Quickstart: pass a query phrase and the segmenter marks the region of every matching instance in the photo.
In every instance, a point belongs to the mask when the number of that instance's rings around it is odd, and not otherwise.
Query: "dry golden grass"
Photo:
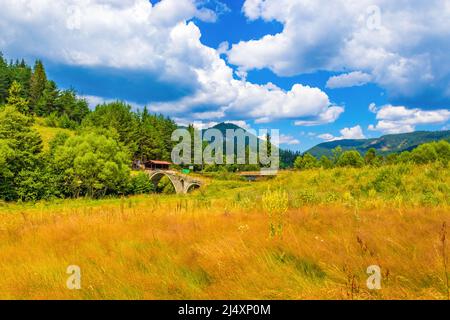
[[[0,299],[443,299],[447,298],[441,231],[443,222],[449,222],[448,194],[441,196],[436,188],[434,196],[442,201],[424,205],[419,191],[402,200],[369,190],[364,194],[355,195],[345,184],[338,188],[327,184],[337,171],[317,171],[302,173],[283,173],[275,180],[256,183],[233,181],[213,181],[203,190],[189,196],[147,196],[110,200],[76,200],[22,205],[4,204],[0,207]],[[283,218],[282,233],[274,238],[270,234],[271,217],[265,210],[264,200],[274,196],[263,196],[268,188],[285,188],[289,194],[289,207]],[[383,276],[381,290],[371,291],[366,288],[366,268],[371,265],[380,265]],[[68,265],[78,265],[82,269],[81,290],[69,290],[66,286]],[[369,182],[379,174],[375,169],[343,170],[340,174],[351,180],[363,174]],[[426,168],[412,168],[415,181],[426,184]],[[315,199],[306,198],[303,187],[308,185]],[[448,187],[448,170],[440,173]],[[412,174],[405,174],[402,179],[409,182]],[[323,179],[314,185],[318,175]],[[329,192],[337,192],[331,200]]]

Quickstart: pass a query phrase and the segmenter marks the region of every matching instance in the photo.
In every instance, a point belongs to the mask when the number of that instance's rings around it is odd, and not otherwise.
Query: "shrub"
[[[383,169],[376,177],[373,181],[368,184],[365,189],[368,190],[374,189],[379,193],[394,195],[400,191],[404,191],[404,187],[402,181],[400,173],[395,171],[391,169]]]
[[[297,169],[310,169],[319,167],[319,163],[317,159],[312,155],[308,153],[305,154],[305,155],[297,157],[297,158],[294,163],[294,167]]]
[[[373,148],[370,148],[365,155],[364,159],[366,164],[369,165],[373,165],[375,162],[377,157],[376,152],[377,151]]]
[[[438,155],[439,159],[445,161],[443,162],[447,162],[450,161],[450,143],[444,140],[437,142],[433,145],[435,145],[435,149]]]
[[[429,144],[425,144],[421,145],[415,149],[411,152],[411,158],[414,163],[419,164],[424,164],[436,161],[439,157],[433,142]]]
[[[129,194],[146,194],[150,193],[155,192],[155,187],[148,174],[144,173],[145,172],[141,172],[136,175],[131,177],[130,181]]]
[[[303,205],[312,205],[318,202],[318,198],[312,190],[303,190],[299,192],[299,197]]]
[[[76,128],[78,124],[74,121],[70,119],[68,115],[65,114],[61,116],[58,121],[58,126],[61,128],[70,129],[74,129]]]
[[[329,169],[333,167],[333,163],[328,157],[324,156],[322,156],[320,160],[320,166],[325,169]]]
[[[157,187],[157,191],[162,193],[165,194],[172,194],[176,193],[175,187],[174,187],[172,183],[168,177],[164,176],[160,181]]]
[[[352,151],[347,151],[342,154],[339,158],[337,165],[341,167],[355,167],[359,168],[363,166],[364,166],[364,160],[358,151],[354,150],[350,150]]]
[[[276,236],[281,236],[283,231],[284,223],[284,217],[288,209],[289,202],[288,197],[286,191],[279,189],[273,191],[269,189],[262,195],[262,204],[265,211],[269,214],[270,222],[269,228],[270,230],[270,235],[272,238]]]
[[[58,127],[59,123],[59,121],[58,116],[56,112],[52,112],[48,117],[46,117],[44,122],[46,126],[51,127]]]
[[[18,177],[19,177],[16,189],[17,193],[19,199],[23,201],[35,201],[43,199],[48,200],[60,197],[61,193],[60,194],[59,187],[57,177],[53,173],[48,167],[40,167],[33,170],[24,170],[19,173]]]
[[[412,162],[418,164],[425,164],[433,162],[439,161],[446,164],[450,161],[450,143],[444,140],[440,141],[423,144],[419,146],[415,149],[410,152],[406,151],[401,153],[398,157],[398,162]]]

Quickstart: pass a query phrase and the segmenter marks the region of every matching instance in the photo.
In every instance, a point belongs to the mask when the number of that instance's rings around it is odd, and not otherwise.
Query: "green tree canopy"
[[[33,73],[30,80],[30,105],[32,110],[34,111],[38,103],[42,96],[47,84],[47,78],[44,66],[41,60],[36,60],[34,68]]]
[[[319,162],[314,156],[309,153],[307,153],[302,156],[297,157],[297,158],[294,163],[294,167],[297,169],[310,169],[315,168],[319,166]]]
[[[9,143],[5,140],[0,140],[0,185],[6,180],[4,179],[9,179],[13,177],[14,173],[12,167],[12,161],[14,158],[14,150],[10,148]]]
[[[59,95],[59,91],[54,81],[47,81],[41,97],[40,98],[37,103],[34,110],[35,114],[39,116],[45,116],[50,114],[56,110],[57,102]]]
[[[28,99],[29,95],[30,80],[32,72],[31,68],[26,64],[24,60],[17,60],[14,62],[8,63],[3,57],[2,53],[0,51],[0,105],[5,103],[7,99],[9,90],[14,80],[21,84],[22,90],[21,94],[22,98]]]
[[[0,51],[0,105],[4,103],[5,103],[10,85],[10,73],[8,65],[6,61],[3,57],[3,55]]]
[[[375,163],[377,155],[376,154],[376,150],[373,148],[372,148],[368,150],[365,155],[364,160],[366,164],[371,165]]]
[[[154,115],[149,113],[146,107],[145,107],[142,113],[138,114],[139,119],[138,140],[138,147],[137,156],[142,160],[155,160],[157,159],[170,161],[172,149],[175,143],[171,141],[172,132],[177,129],[177,125],[172,120],[161,115]]]
[[[359,152],[355,150],[349,150],[351,151],[346,151],[342,153],[342,154],[339,158],[337,165],[343,167],[360,167],[364,166],[364,160]]]
[[[125,193],[128,186],[131,160],[128,150],[115,140],[92,132],[68,138],[63,144],[56,144],[53,151],[54,157],[53,166],[56,174],[61,177],[62,183],[65,187],[64,191],[74,197],[82,195],[86,195],[92,197],[98,197],[113,193]]]
[[[443,140],[443,141],[427,143],[419,146],[415,149],[411,151],[409,155],[409,159],[415,163],[420,164],[424,164],[436,161],[441,161],[447,163],[450,159],[450,143]]]
[[[338,163],[341,156],[343,152],[343,151],[342,147],[339,146],[332,150],[333,157],[332,159],[334,163],[335,164],[337,164]]]
[[[32,119],[19,112],[11,105],[6,105],[0,112],[0,147],[1,151],[0,162],[2,165],[0,176],[0,198],[8,200],[14,200],[18,198],[17,187],[20,183],[21,178],[21,172],[28,170],[32,170],[36,168],[40,165],[40,153],[42,150],[42,141],[39,134],[31,127],[33,123]]]
[[[69,120],[74,122],[77,125],[81,123],[84,118],[88,115],[90,111],[87,101],[84,99],[79,99],[76,94],[75,90],[69,89],[71,90],[62,90],[59,95],[55,103],[56,105],[56,110],[59,116],[66,116]]]
[[[11,107],[18,111],[23,113],[27,113],[29,109],[29,105],[28,101],[24,98],[22,96],[22,88],[19,82],[15,81],[14,80],[9,90],[7,101],[7,106]]]
[[[333,162],[326,156],[322,156],[320,160],[320,166],[325,169],[328,169],[333,167]]]
[[[116,134],[119,141],[126,145],[133,154],[137,152],[139,139],[139,120],[137,115],[131,111],[131,106],[119,101],[110,103],[100,105],[83,120],[83,128],[102,128]]]

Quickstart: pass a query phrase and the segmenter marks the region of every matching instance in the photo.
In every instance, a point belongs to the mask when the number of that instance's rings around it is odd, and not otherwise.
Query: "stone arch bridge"
[[[195,189],[202,187],[202,182],[191,177],[177,173],[177,172],[165,170],[145,170],[156,187],[164,176],[168,177],[174,187],[177,194],[186,194]]]

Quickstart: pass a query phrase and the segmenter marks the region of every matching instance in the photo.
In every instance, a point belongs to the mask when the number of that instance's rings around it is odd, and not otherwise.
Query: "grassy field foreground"
[[[276,179],[254,183],[231,180],[210,179],[206,187],[189,196],[159,195],[107,200],[71,200],[32,204],[0,204],[0,299],[29,299],[426,299],[448,299],[446,260],[448,252],[445,223],[450,224],[450,176],[448,168],[438,165],[417,167],[402,165],[382,168],[315,170],[300,172],[283,172]],[[382,290],[368,290],[366,268],[372,265],[380,266],[382,273]],[[69,264],[81,267],[81,290],[69,290],[65,284],[69,276],[66,272]]]

